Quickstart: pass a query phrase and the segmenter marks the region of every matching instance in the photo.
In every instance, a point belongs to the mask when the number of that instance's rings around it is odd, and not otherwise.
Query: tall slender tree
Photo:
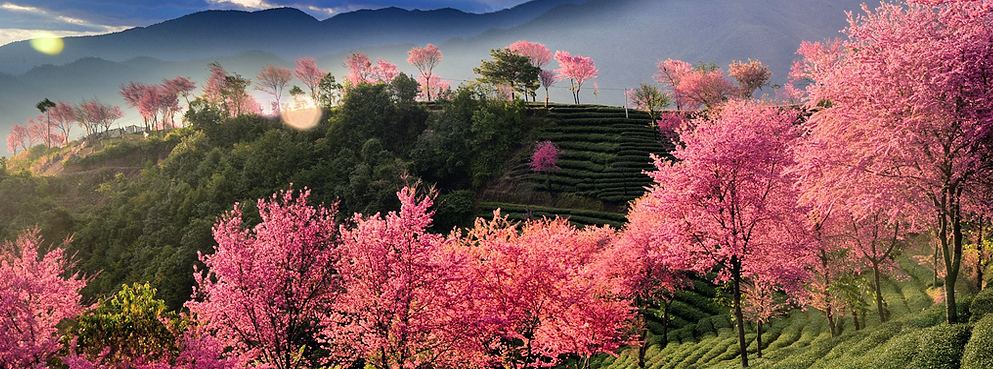
[[[436,46],[428,44],[424,47],[415,47],[408,51],[408,62],[418,68],[423,78],[423,84],[427,102],[432,100],[432,88],[427,83],[432,82],[433,68],[439,63],[443,56]]]
[[[570,87],[576,104],[580,104],[580,93],[583,83],[598,76],[598,68],[596,68],[591,58],[578,55],[574,56],[567,52],[563,51],[557,51],[554,55],[555,60],[559,62],[560,68],[556,70],[561,79],[568,79],[571,85]]]
[[[716,282],[729,284],[732,292],[732,304],[737,328],[742,366],[748,367],[745,337],[742,294],[746,282],[757,277],[765,278],[794,296],[800,296],[810,255],[803,237],[806,231],[793,184],[794,180],[785,170],[795,162],[789,148],[796,138],[795,116],[775,108],[737,101],[733,101],[720,109],[718,117],[698,122],[693,130],[680,132],[684,146],[672,152],[677,161],[667,161],[655,156],[657,171],[650,173],[656,183],[646,195],[648,199],[637,202],[631,212],[646,211],[658,213],[661,219],[653,224],[660,239],[673,245],[670,257],[674,265],[706,272],[717,266]]]

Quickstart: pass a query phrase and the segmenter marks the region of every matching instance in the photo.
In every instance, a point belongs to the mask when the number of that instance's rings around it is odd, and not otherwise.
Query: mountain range
[[[692,62],[712,62],[725,68],[733,60],[757,59],[769,66],[773,73],[772,83],[784,83],[801,41],[843,37],[839,31],[847,25],[845,11],[857,11],[863,0],[534,0],[508,9],[480,15],[451,9],[425,11],[390,8],[345,13],[320,21],[292,7],[251,12],[239,11],[203,11],[153,25],[105,35],[66,38],[63,53],[53,56],[35,52],[25,40],[0,47],[0,132],[8,133],[10,125],[23,123],[39,113],[33,105],[46,98],[76,103],[88,98],[123,106],[126,116],[118,122],[123,125],[140,123],[137,112],[123,105],[118,86],[129,82],[158,83],[163,79],[183,75],[203,84],[209,62],[218,61],[229,71],[251,78],[266,64],[291,67],[298,56],[316,56],[319,66],[342,78],[344,57],[354,50],[395,63],[405,72],[413,75],[417,70],[405,62],[409,48],[433,42],[445,55],[435,72],[455,85],[475,78],[471,69],[489,57],[489,51],[522,39],[541,42],[551,49],[592,57],[599,69],[599,94],[594,95],[592,86],[584,87],[583,102],[616,105],[624,105],[624,90],[652,80],[656,62],[670,58]],[[552,101],[570,101],[570,96],[562,81],[552,92]]]

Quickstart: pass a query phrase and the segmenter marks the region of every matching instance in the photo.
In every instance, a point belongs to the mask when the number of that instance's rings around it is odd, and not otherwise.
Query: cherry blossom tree
[[[34,146],[35,143],[42,143],[46,144],[46,147],[50,147],[50,142],[57,141],[53,139],[53,133],[46,124],[43,116],[41,115],[34,118],[29,118],[26,126],[28,135],[27,138],[29,146]]]
[[[872,11],[863,5],[864,15],[850,15],[842,57],[824,59],[825,52],[810,52],[810,60],[799,64],[797,73],[815,81],[808,87],[809,103],[827,106],[809,119],[811,137],[835,158],[826,162],[849,169],[840,173],[858,180],[843,184],[863,188],[865,193],[880,185],[893,188],[893,203],[910,219],[910,226],[927,224],[936,237],[945,268],[946,315],[949,323],[958,322],[954,287],[960,272],[963,245],[963,204],[984,158],[988,158],[993,133],[993,49],[988,47],[993,31],[989,26],[993,9],[985,2],[961,1],[930,4],[884,4]],[[887,221],[895,228],[893,210],[885,209]],[[801,49],[806,61],[808,52],[826,49]],[[840,184],[839,178],[826,178],[825,181]]]
[[[434,204],[430,196],[418,198],[413,188],[407,187],[398,192],[401,210],[383,215],[364,216],[356,214],[353,219],[355,226],[341,229],[342,257],[338,265],[347,293],[339,298],[342,312],[355,317],[354,330],[359,338],[355,343],[369,366],[381,369],[455,365],[463,360],[456,349],[471,323],[462,317],[465,307],[461,304],[465,297],[460,288],[465,277],[464,263],[467,256],[464,251],[454,247],[454,239],[426,232],[434,212],[427,210]]]
[[[316,101],[318,98],[319,86],[322,79],[328,73],[318,68],[316,59],[309,57],[301,57],[295,60],[296,69],[294,71],[294,75],[307,87],[311,94],[311,98]]]
[[[645,196],[653,200],[636,202],[635,206],[647,206],[645,210],[634,208],[630,211],[651,211],[661,215],[663,219],[655,224],[657,236],[672,244],[673,264],[703,272],[710,271],[715,265],[719,269],[715,282],[730,284],[742,365],[748,367],[742,305],[743,283],[760,276],[769,279],[792,296],[802,296],[810,256],[803,236],[806,232],[792,178],[785,170],[795,162],[789,149],[798,134],[793,125],[795,115],[774,108],[740,101],[733,101],[720,108],[718,117],[698,122],[694,130],[680,132],[684,145],[672,153],[677,160],[670,162],[654,156],[657,171],[649,173],[656,183]]]
[[[0,368],[31,368],[44,367],[59,348],[59,322],[76,316],[82,312],[80,289],[85,286],[86,280],[79,275],[71,272],[74,264],[62,248],[57,247],[45,252],[38,227],[20,234],[15,242],[5,241],[0,250]]]
[[[415,47],[408,51],[408,63],[417,67],[420,72],[424,82],[422,83],[427,102],[432,99],[432,87],[427,83],[432,82],[433,68],[439,63],[442,58],[442,54],[437,47],[428,43],[426,47]]]
[[[545,107],[547,110],[549,99],[549,88],[553,86],[558,80],[558,78],[554,71],[548,70],[541,70],[538,75],[538,78],[541,86],[545,89],[546,93],[545,102]]]
[[[674,292],[689,285],[684,266],[671,264],[667,257],[671,244],[660,240],[655,228],[662,219],[661,215],[653,211],[645,204],[633,206],[628,215],[629,222],[610,246],[596,261],[596,269],[612,279],[613,293],[631,300],[638,313],[638,318],[634,327],[638,330],[638,368],[645,368],[646,341],[648,332],[646,317],[648,307],[659,306],[662,312],[662,348],[667,344],[669,312]],[[635,201],[640,202],[655,201],[651,198],[644,197]]]
[[[64,140],[63,144],[68,145],[71,129],[76,123],[76,116],[74,107],[66,102],[59,101],[56,106],[49,109],[48,114],[52,122],[53,126],[61,131],[61,136]]]
[[[11,131],[7,137],[7,142],[8,150],[12,152],[16,156],[19,147],[23,150],[27,149],[28,134],[26,126],[16,124],[11,127]]]
[[[257,361],[274,368],[297,368],[349,362],[352,356],[344,344],[343,317],[331,308],[343,292],[341,278],[335,269],[338,258],[337,226],[334,221],[335,210],[307,205],[309,190],[281,192],[257,203],[262,222],[250,229],[244,228],[242,212],[238,206],[215,225],[214,234],[217,245],[214,254],[199,256],[207,270],[195,272],[195,299],[185,304],[205,330],[213,334],[232,350],[230,355],[239,361],[240,367]]]
[[[677,89],[684,77],[694,72],[691,64],[680,60],[668,59],[667,60],[658,62],[657,67],[659,72],[654,76],[655,80],[669,88],[669,92],[672,96],[678,110],[682,110],[684,105],[689,105],[688,97],[683,95],[683,91]]]
[[[759,61],[748,59],[748,62],[735,61],[730,64],[728,70],[728,75],[734,78],[738,83],[738,97],[744,99],[748,99],[752,97],[755,91],[768,84],[771,73],[767,67]]]
[[[544,44],[536,42],[531,42],[523,40],[519,40],[509,45],[508,49],[520,55],[530,58],[531,64],[536,67],[543,68],[552,60],[553,55],[550,51]]]
[[[557,163],[560,152],[558,148],[550,141],[544,141],[538,143],[532,156],[530,164],[533,171],[536,172],[544,173],[546,177],[546,184],[549,192],[551,192],[550,172],[554,169],[560,169]]]
[[[108,131],[115,121],[123,117],[123,113],[120,107],[103,104],[95,100],[85,102],[79,106],[80,113],[77,114],[87,117],[85,119],[89,121],[88,125],[94,125],[92,129],[95,134],[97,127],[103,127],[104,132]]]
[[[446,91],[450,91],[450,82],[441,78],[441,77],[436,74],[432,74],[429,80],[422,76],[418,76],[418,82],[420,86],[419,95],[424,97],[428,101],[432,95],[436,98],[442,95]]]
[[[569,79],[571,85],[570,89],[573,93],[576,105],[580,103],[580,91],[583,83],[598,76],[598,68],[596,68],[591,58],[578,55],[574,56],[567,52],[563,51],[557,51],[554,55],[555,60],[559,62],[560,66],[556,71],[561,79]]]
[[[527,221],[519,229],[496,212],[493,221],[478,220],[474,228],[460,240],[473,252],[473,277],[469,311],[474,314],[472,333],[464,344],[473,343],[491,358],[491,364],[517,368],[557,365],[564,354],[578,355],[585,366],[590,356],[604,352],[611,352],[627,341],[623,332],[633,316],[629,301],[611,294],[610,285],[597,277],[593,263],[614,236],[614,230],[607,228],[576,229],[563,219]]]
[[[370,81],[374,79],[373,67],[371,61],[368,56],[362,53],[352,52],[346,59],[344,65],[348,70],[347,80],[351,83],[352,86],[356,86],[362,83],[371,83]]]
[[[257,76],[257,90],[273,95],[275,99],[275,105],[274,113],[278,114],[281,109],[280,101],[283,89],[284,89],[293,76],[293,71],[287,68],[277,67],[270,65],[265,65]]]
[[[758,358],[762,358],[762,327],[771,320],[772,317],[783,314],[789,306],[786,301],[785,297],[781,296],[775,285],[775,281],[770,280],[767,275],[758,275],[745,285],[743,293],[744,300],[742,310],[746,319],[756,323],[757,332],[756,341],[757,350],[756,355]]]

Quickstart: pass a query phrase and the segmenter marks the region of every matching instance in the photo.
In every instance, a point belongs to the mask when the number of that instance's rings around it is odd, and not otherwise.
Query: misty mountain
[[[452,38],[473,36],[492,29],[503,29],[518,26],[560,5],[581,2],[585,0],[535,0],[509,9],[483,14],[467,13],[449,8],[427,11],[390,8],[343,13],[321,21],[299,10],[291,8],[280,8],[251,12],[227,10],[202,11],[146,27],[139,27],[105,35],[64,38],[64,51],[55,56],[41,54],[33,50],[27,41],[16,42],[0,47],[0,73],[22,73],[33,67],[45,64],[63,65],[84,57],[97,57],[112,61],[122,61],[141,56],[177,61],[229,55],[248,50],[266,51],[288,59],[301,55],[324,55],[360,47],[405,43],[438,43]]]
[[[285,8],[254,12],[222,11],[200,12],[151,26],[107,35],[69,38],[64,53],[53,58],[27,49],[25,41],[0,47],[0,106],[0,132],[8,133],[10,127],[38,114],[34,104],[45,98],[75,103],[92,98],[122,106],[127,114],[120,125],[142,123],[135,110],[125,107],[118,93],[119,85],[132,81],[152,84],[181,74],[203,84],[209,62],[218,61],[229,71],[253,79],[262,66],[269,64],[292,68],[296,56],[317,56],[319,65],[342,79],[344,57],[353,50],[396,63],[402,71],[413,75],[417,70],[406,63],[406,51],[414,46],[435,43],[445,56],[434,72],[455,85],[475,78],[471,69],[490,57],[489,51],[522,39],[541,42],[551,49],[592,57],[599,68],[600,95],[594,96],[592,83],[583,88],[582,102],[624,105],[624,90],[652,80],[656,62],[670,58],[692,62],[713,62],[724,69],[733,60],[759,59],[773,70],[772,83],[784,83],[801,41],[842,37],[839,31],[847,25],[845,10],[858,10],[862,0],[764,0],[536,0],[497,13],[473,14],[454,10],[410,11],[394,8],[350,12],[320,21],[298,10]],[[552,91],[552,101],[571,102],[567,82],[560,82]],[[546,69],[558,68],[554,60]],[[258,99],[267,98],[256,91]],[[773,92],[767,88],[759,94]]]

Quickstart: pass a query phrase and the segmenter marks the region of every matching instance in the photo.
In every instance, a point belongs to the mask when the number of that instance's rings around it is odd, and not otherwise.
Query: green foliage
[[[969,340],[971,332],[971,327],[965,324],[953,325],[942,324],[937,326],[925,329],[920,333],[921,337],[916,356],[906,368],[935,369],[955,369],[959,368],[965,345]]]
[[[977,321],[982,319],[987,315],[993,312],[993,289],[985,289],[975,295],[969,307],[969,311],[972,316],[972,321]]]
[[[457,227],[471,227],[474,220],[474,206],[475,192],[467,190],[458,190],[450,193],[438,196],[435,202],[437,205],[433,219],[432,230],[438,233],[446,233]]]
[[[102,365],[126,363],[138,358],[154,361],[175,356],[180,351],[176,343],[176,333],[183,329],[183,324],[176,313],[168,311],[164,301],[155,298],[155,290],[147,283],[141,284],[121,285],[121,290],[111,298],[103,300],[96,309],[86,312],[77,319],[77,324],[70,330],[67,340],[75,340],[76,351],[92,359],[98,359]]]
[[[490,100],[478,84],[459,87],[450,100],[442,100],[443,111],[429,122],[426,129],[420,135],[411,153],[416,173],[428,182],[437,183],[445,190],[478,189],[487,181],[503,172],[507,160],[520,145],[532,124],[526,124],[524,118],[525,107],[522,101],[507,102]]]
[[[971,333],[971,337],[965,346],[962,357],[961,364],[961,369],[978,369],[993,368],[993,314],[987,314],[976,323]]]
[[[516,53],[508,49],[492,49],[490,53],[494,60],[483,60],[480,67],[473,68],[474,73],[480,75],[479,81],[495,85],[503,85],[510,86],[511,90],[526,95],[533,92],[539,87],[538,80],[540,69],[531,64],[530,58]]]

